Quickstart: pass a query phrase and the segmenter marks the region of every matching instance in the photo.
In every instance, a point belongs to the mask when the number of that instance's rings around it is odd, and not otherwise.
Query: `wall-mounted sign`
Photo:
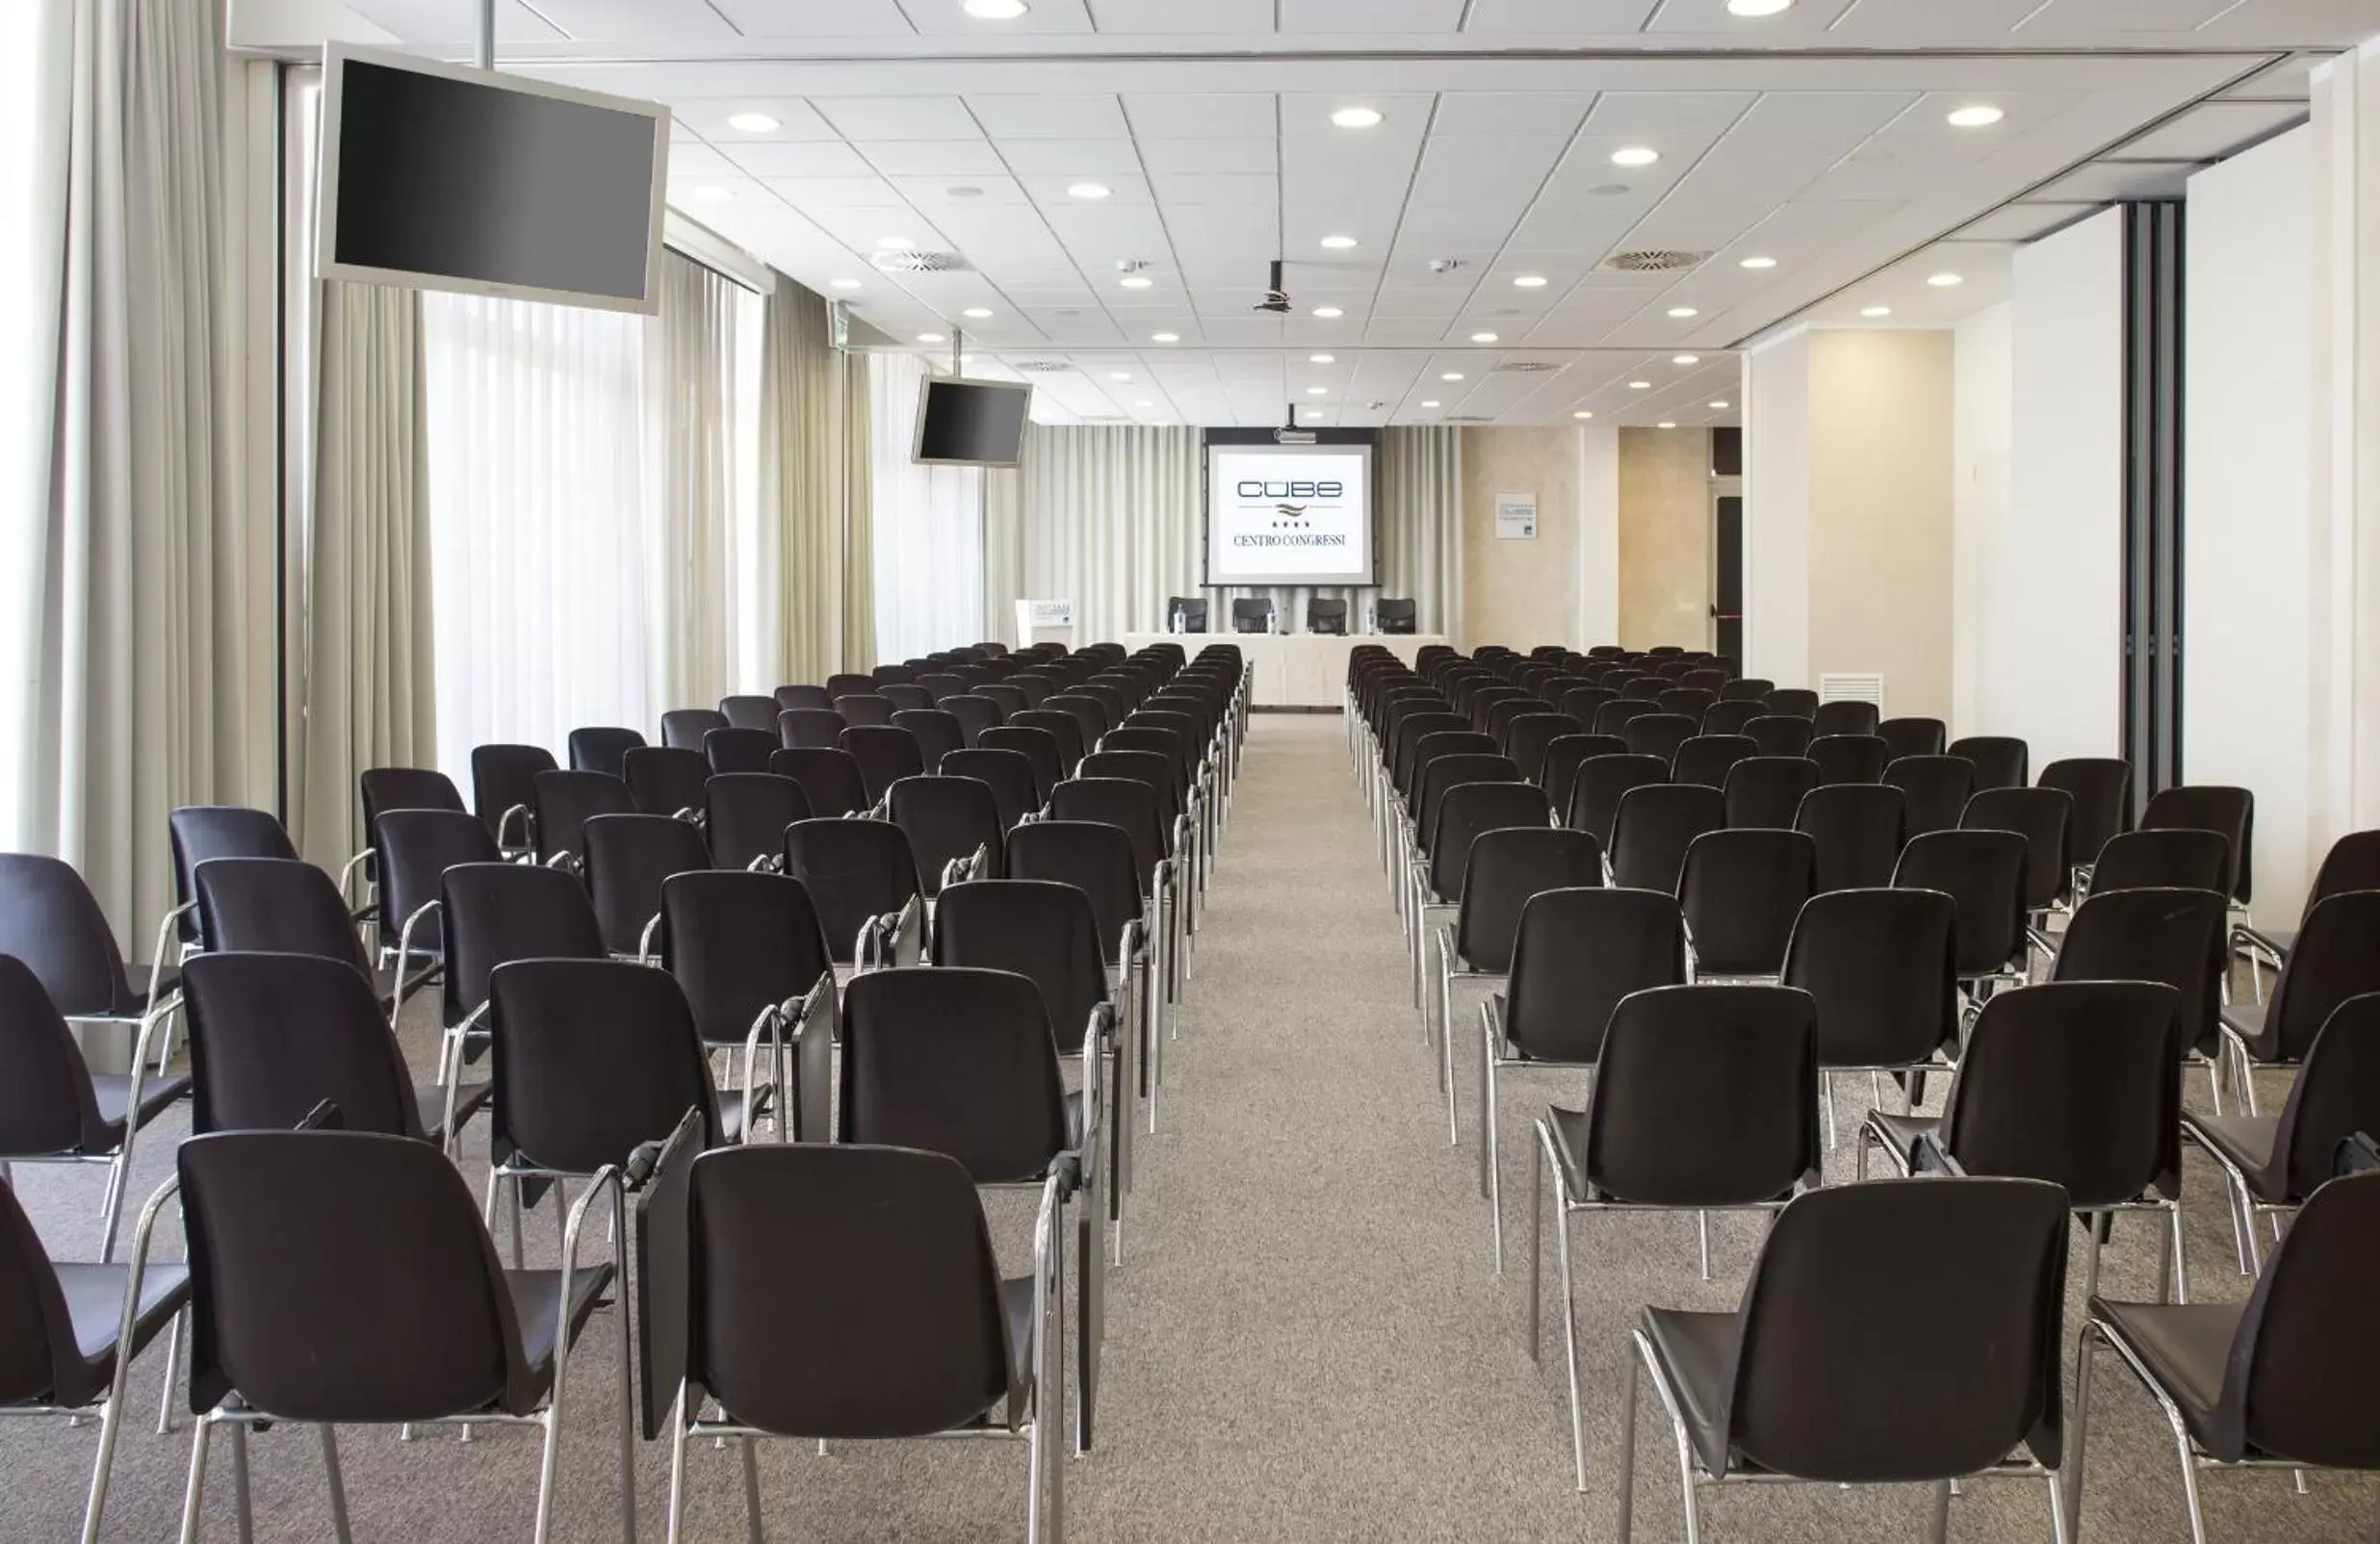
[[[1029,626],[1035,628],[1061,628],[1074,626],[1074,603],[1071,600],[1036,600],[1030,602]]]
[[[1535,493],[1499,493],[1494,502],[1495,536],[1501,540],[1535,540],[1538,533],[1538,502]]]

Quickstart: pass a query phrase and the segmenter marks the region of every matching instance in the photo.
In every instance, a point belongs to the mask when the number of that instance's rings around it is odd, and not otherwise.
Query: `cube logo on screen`
[[[1349,583],[1369,573],[1371,557],[1368,450],[1334,447],[1286,451],[1270,448],[1214,447],[1210,452],[1208,570],[1214,583]]]

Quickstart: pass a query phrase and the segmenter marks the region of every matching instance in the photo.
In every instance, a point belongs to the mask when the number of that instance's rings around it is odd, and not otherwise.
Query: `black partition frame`
[[[2155,792],[2183,782],[2184,547],[2185,208],[2179,200],[2134,201],[2123,205],[2123,377],[2125,439],[2123,511],[2122,753],[2133,768],[2132,789],[2135,820]]]

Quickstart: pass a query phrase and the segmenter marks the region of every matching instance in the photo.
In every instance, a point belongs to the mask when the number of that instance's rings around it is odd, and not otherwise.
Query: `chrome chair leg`
[[[665,1507],[665,1544],[678,1544],[683,1521],[685,1466],[686,1462],[687,1423],[686,1396],[686,1385],[682,1381],[669,1414],[671,1456],[670,1478]]]
[[[181,1544],[196,1544],[203,1497],[206,1469],[212,1434],[217,1419],[211,1411],[194,1422],[192,1451],[179,1539]]]
[[[1540,1362],[1540,1318],[1542,1222],[1541,1216],[1544,1203],[1543,1162],[1533,1159],[1531,1167],[1532,1186],[1529,1264],[1529,1290],[1527,1344],[1532,1364]]]
[[[745,1544],[763,1544],[764,1536],[761,1511],[756,1439],[748,1436],[739,1439],[745,1511]]]
[[[171,1431],[172,1398],[178,1370],[184,1333],[190,1319],[190,1310],[187,1306],[175,1316],[168,1332],[166,1369],[159,1408],[157,1434],[166,1435]]]
[[[1569,1233],[1567,1186],[1557,1173],[1555,1206],[1559,1284],[1563,1302],[1568,1402],[1572,1432],[1576,1490],[1583,1494],[1587,1490],[1582,1401]]]
[[[1934,1488],[1932,1512],[1927,1536],[1930,1544],[1947,1544],[1952,1496],[1952,1481],[1944,1480],[1937,1483]]]
[[[352,1544],[348,1504],[334,1428],[329,1423],[318,1427],[322,1445],[326,1477],[327,1494],[336,1544]]]
[[[234,1421],[230,1423],[229,1440],[238,1544],[253,1544],[253,1512],[247,1449],[248,1422]]]
[[[2091,1381],[2095,1363],[2093,1327],[2086,1323],[2078,1337],[2076,1392],[2060,1482],[2063,1493],[2064,1533],[2070,1537],[2079,1536],[2082,1506]]]
[[[1707,1211],[1697,1210],[1696,1215],[1700,1279],[1707,1282],[1711,1279],[1709,1217]]]
[[[1625,1353],[1619,1403],[1617,1517],[1615,1536],[1618,1544],[1632,1544],[1635,1432],[1638,1397],[1639,1358],[1632,1343]]]
[[[2169,1412],[2180,1460],[2185,1501],[2192,1544],[2208,1544],[2192,1446],[2186,1428],[2176,1412]]]
[[[1480,1147],[1485,1187],[1490,1207],[1492,1254],[1495,1274],[1502,1275],[1504,1259],[1501,1200],[1500,1135],[1498,1121],[1492,1030],[1483,1022],[1481,1083]]]

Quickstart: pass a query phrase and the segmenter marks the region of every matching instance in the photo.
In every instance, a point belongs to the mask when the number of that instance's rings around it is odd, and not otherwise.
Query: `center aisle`
[[[1602,1504],[1571,1492],[1557,1353],[1537,1376],[1519,1340],[1519,1251],[1510,1293],[1489,1284],[1486,1211],[1469,1187],[1468,1150],[1451,1151],[1410,997],[1407,958],[1336,715],[1259,715],[1253,724],[1177,1044],[1170,1046],[1160,1134],[1143,1145],[1137,1212],[1110,1330],[1100,1454],[1070,1472],[1074,1526],[1086,1539],[1572,1537],[1610,1527]]]

